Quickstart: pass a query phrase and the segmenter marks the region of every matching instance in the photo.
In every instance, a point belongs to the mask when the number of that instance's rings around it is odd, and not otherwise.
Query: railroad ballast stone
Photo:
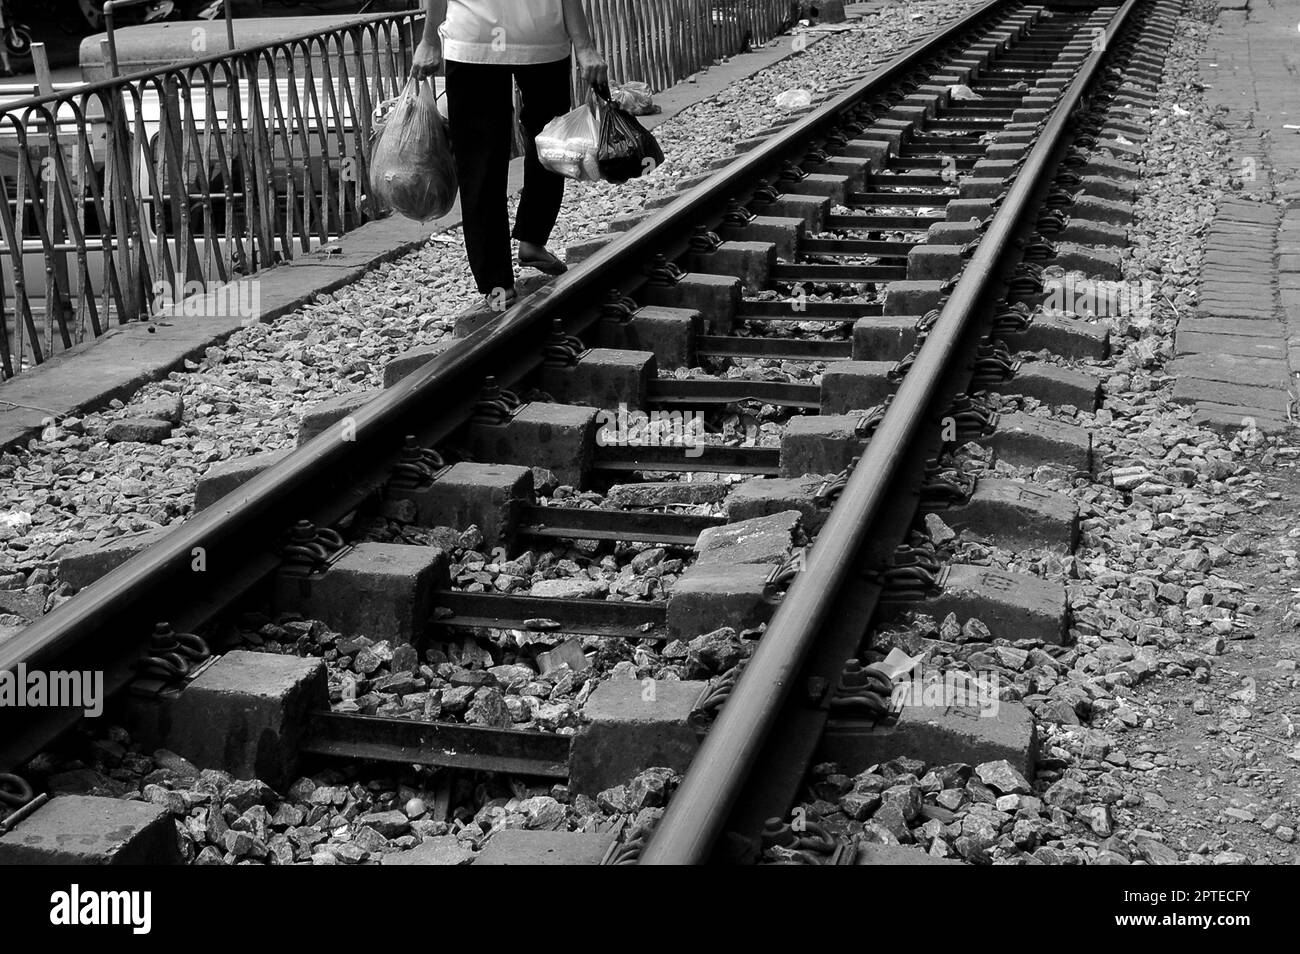
[[[14,828],[0,836],[0,865],[172,865],[181,863],[175,828],[165,809],[146,802],[87,795],[61,795],[53,798]]]

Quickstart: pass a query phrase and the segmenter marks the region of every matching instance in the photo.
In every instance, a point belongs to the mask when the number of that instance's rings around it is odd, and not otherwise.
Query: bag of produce
[[[597,163],[597,150],[601,126],[602,105],[589,92],[586,103],[569,112],[550,121],[536,137],[536,146],[540,163],[549,170],[563,176],[580,181],[594,181],[602,178]]]
[[[436,94],[429,84],[412,78],[397,97],[380,105],[376,112],[377,133],[370,159],[370,182],[372,195],[381,204],[417,221],[427,221],[445,215],[453,207],[457,190],[457,179],[446,130],[436,104]]]

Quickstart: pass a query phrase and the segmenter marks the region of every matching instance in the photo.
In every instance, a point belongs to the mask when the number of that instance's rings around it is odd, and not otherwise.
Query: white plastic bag
[[[457,181],[450,146],[432,87],[412,78],[397,97],[380,105],[376,111],[377,133],[370,159],[370,181],[372,197],[379,203],[417,221],[427,221],[445,215],[453,206],[457,190]]]
[[[590,93],[586,103],[548,123],[536,138],[536,146],[539,160],[543,167],[568,178],[580,181],[596,181],[601,179],[597,159],[601,122],[598,102]]]
[[[643,82],[630,82],[619,86],[612,86],[610,91],[612,103],[633,116],[658,114],[661,110],[654,102],[649,86]]]
[[[787,111],[792,111],[808,107],[812,102],[812,95],[809,90],[801,88],[794,88],[782,92],[776,98],[775,103],[778,108]]]

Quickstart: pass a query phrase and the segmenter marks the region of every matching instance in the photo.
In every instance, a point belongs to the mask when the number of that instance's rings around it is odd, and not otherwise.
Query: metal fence
[[[707,65],[742,51],[748,45],[766,43],[797,16],[799,4],[790,0],[583,0],[599,49],[609,62],[612,82],[645,81],[654,91],[664,90]]]
[[[398,92],[408,70],[417,12],[357,18],[333,28],[11,103],[0,114],[0,176],[7,201],[0,204],[0,378],[6,378],[118,323],[155,313],[160,306],[296,256],[362,223],[369,212],[362,206],[373,108]]]
[[[353,19],[325,30],[8,103],[0,113],[0,179],[6,196],[0,211],[0,382],[122,322],[156,314],[164,307],[302,254],[359,225],[374,213],[364,200],[373,107],[399,92],[424,16],[415,10]],[[641,80],[660,91],[717,59],[770,39],[791,16],[791,0],[584,0],[599,47],[610,63],[614,82]]]

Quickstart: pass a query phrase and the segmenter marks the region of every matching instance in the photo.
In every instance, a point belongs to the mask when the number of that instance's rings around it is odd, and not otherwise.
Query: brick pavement
[[[1198,422],[1221,428],[1239,427],[1244,417],[1252,417],[1268,432],[1288,428],[1293,412],[1294,383],[1300,367],[1300,131],[1286,126],[1300,126],[1300,30],[1300,7],[1291,0],[1219,0],[1220,11],[1199,67],[1208,103],[1226,108],[1224,122],[1236,140],[1243,191],[1223,200],[1207,238],[1197,312],[1179,320],[1175,345],[1175,400],[1194,405]]]

